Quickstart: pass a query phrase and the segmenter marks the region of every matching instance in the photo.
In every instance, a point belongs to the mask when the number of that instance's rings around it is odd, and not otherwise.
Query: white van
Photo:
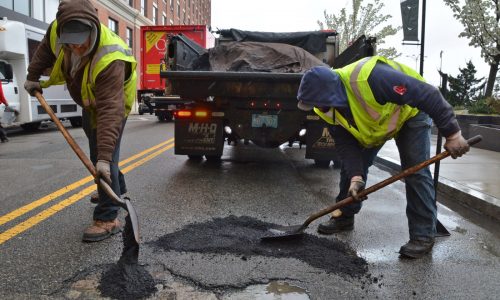
[[[23,86],[26,79],[28,65],[45,33],[45,31],[16,21],[11,21],[4,17],[0,22],[0,79],[5,97],[11,107],[20,113],[16,114],[11,110],[5,111],[5,106],[0,104],[0,120],[3,124],[10,125],[18,125],[27,130],[32,130],[37,129],[42,121],[50,120],[49,116],[41,106],[35,97],[31,97],[25,90]],[[81,126],[82,122],[81,118],[82,114],[81,107],[76,104],[70,96],[66,86],[53,86],[43,91],[43,95],[47,102],[55,112],[59,119],[68,119],[73,127]]]

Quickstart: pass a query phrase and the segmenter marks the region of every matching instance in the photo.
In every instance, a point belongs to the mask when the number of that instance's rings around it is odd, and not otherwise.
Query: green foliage
[[[332,29],[339,32],[340,40],[339,44],[340,52],[344,50],[353,42],[362,35],[377,37],[378,54],[390,58],[396,58],[400,55],[394,47],[386,48],[380,48],[385,43],[384,38],[396,34],[402,27],[395,28],[391,25],[384,25],[392,16],[388,14],[384,16],[381,12],[385,4],[379,0],[374,0],[370,3],[363,5],[363,0],[352,0],[352,5],[350,13],[344,8],[341,9],[339,14],[328,14],[326,10],[324,12],[325,20],[325,24],[320,21],[317,22],[321,29],[325,29],[325,25],[327,29]]]
[[[469,113],[480,114],[491,114],[495,113],[495,111],[491,105],[487,97],[482,99],[478,100],[471,103],[468,107],[468,111]]]
[[[449,86],[449,90],[447,94],[448,100],[452,106],[465,106],[469,107],[478,99],[483,97],[482,92],[484,88],[485,83],[483,78],[477,79],[475,76],[477,72],[475,67],[470,59],[467,63],[466,68],[459,68],[460,73],[457,77],[449,76],[448,78]]]
[[[443,0],[453,11],[455,18],[463,24],[465,30],[458,35],[470,40],[469,46],[481,47],[481,55],[490,66],[490,72],[488,76],[487,85],[485,95],[489,97],[493,94],[493,89],[500,62],[500,0]]]

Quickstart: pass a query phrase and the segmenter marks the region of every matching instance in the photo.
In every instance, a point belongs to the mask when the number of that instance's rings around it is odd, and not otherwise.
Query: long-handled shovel
[[[260,238],[263,240],[268,240],[292,238],[301,236],[310,223],[319,218],[335,210],[351,204],[355,201],[353,197],[350,196],[309,216],[305,222],[301,225],[287,226],[282,226],[278,228],[270,228],[263,237]],[[451,155],[448,151],[444,151],[433,157],[421,163],[407,169],[383,181],[369,187],[360,192],[358,196],[360,199],[386,186],[410,175],[428,166]],[[482,136],[478,135],[467,141],[469,145],[474,145],[482,140]]]
[[[39,92],[35,92],[35,97],[37,98],[41,105],[50,116],[52,120],[63,135],[70,146],[94,178],[96,178],[97,173],[92,163],[63,125],[54,113],[51,107],[47,103],[44,97]],[[111,187],[101,178],[99,182],[100,187],[104,190],[109,197],[128,212],[130,218],[135,239],[136,242],[139,243],[139,231],[138,218],[135,210],[132,205],[128,199],[123,200],[115,194]]]

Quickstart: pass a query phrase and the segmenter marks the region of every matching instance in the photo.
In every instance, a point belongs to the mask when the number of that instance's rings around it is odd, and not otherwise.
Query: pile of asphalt
[[[117,263],[110,266],[107,270],[103,272],[98,288],[102,296],[108,297],[114,299],[143,299],[149,297],[157,291],[154,279],[146,269],[138,263],[139,249],[139,245],[135,240],[130,217],[127,215],[123,235],[123,241],[124,245],[121,257]]]
[[[217,254],[232,254],[240,256],[264,256],[276,258],[295,258],[305,262],[314,267],[322,269],[327,272],[342,275],[347,275],[354,278],[359,278],[366,274],[368,269],[367,262],[345,244],[338,240],[329,238],[321,238],[304,233],[302,237],[293,239],[278,239],[270,241],[262,241],[261,237],[268,235],[268,229],[278,227],[276,224],[268,223],[249,217],[230,216],[225,218],[218,218],[202,223],[191,224],[176,232],[166,235],[151,243],[156,247],[165,250],[172,250],[182,252],[189,252]]]

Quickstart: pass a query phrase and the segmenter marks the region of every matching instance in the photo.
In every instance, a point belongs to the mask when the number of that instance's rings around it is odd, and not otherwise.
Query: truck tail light
[[[192,112],[189,110],[179,110],[175,112],[175,116],[178,118],[188,118],[192,116]]]
[[[207,117],[208,114],[207,111],[195,111],[195,117],[198,117],[203,118]]]

